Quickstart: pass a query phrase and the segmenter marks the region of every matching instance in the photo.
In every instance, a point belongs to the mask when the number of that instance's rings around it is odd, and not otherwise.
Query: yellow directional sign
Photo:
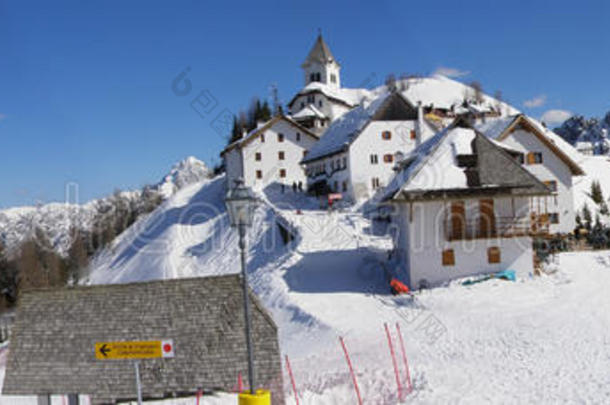
[[[157,340],[155,341],[126,341],[104,342],[99,342],[95,343],[95,357],[100,360],[125,359],[140,359],[163,358],[169,358],[174,357],[174,346],[172,340]]]

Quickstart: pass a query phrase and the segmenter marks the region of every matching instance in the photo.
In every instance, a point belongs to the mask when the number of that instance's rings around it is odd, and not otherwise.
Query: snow
[[[319,201],[291,191],[282,194],[277,184],[266,188],[253,226],[249,233],[248,270],[252,286],[278,324],[282,353],[289,356],[302,404],[355,403],[351,379],[338,339],[344,337],[365,403],[397,404],[395,382],[383,324],[388,323],[396,346],[396,322],[400,323],[414,386],[407,403],[602,403],[610,401],[610,317],[610,298],[605,290],[610,281],[610,251],[561,253],[548,267],[554,274],[520,279],[516,282],[494,280],[466,287],[458,282],[414,294],[414,298],[390,296],[382,268],[395,265],[385,259],[392,242],[377,225],[355,210],[329,213],[318,209]],[[139,221],[96,261],[90,281],[98,284],[236,272],[239,267],[236,234],[228,225],[223,202],[225,179],[221,177],[184,187],[148,217]],[[276,220],[290,227],[296,239],[284,246],[274,224]],[[34,404],[33,398],[17,399],[0,396],[0,404]],[[283,375],[288,404],[294,404],[287,374]],[[405,372],[398,346],[399,368],[403,381]],[[236,403],[231,396],[213,404]],[[185,399],[166,403],[192,403]]]
[[[474,90],[468,86],[464,84],[441,75],[435,75],[430,77],[412,78],[404,80],[406,89],[401,90],[403,95],[415,106],[420,100],[424,106],[432,105],[437,108],[450,110],[452,107],[456,108],[462,104],[466,95],[470,95],[469,100],[474,98]],[[500,107],[500,112],[504,115],[511,115],[519,113],[515,108],[507,104],[482,93],[482,105],[476,106],[478,111],[490,111],[494,108]]]
[[[467,181],[464,169],[457,165],[456,154],[472,154],[471,143],[476,135],[473,129],[447,127],[423,143],[407,156],[401,164],[401,169],[392,179],[384,192],[384,199],[391,198],[400,190],[406,191],[454,189],[467,187]]]
[[[356,139],[359,134],[370,121],[372,116],[376,113],[388,96],[388,92],[370,101],[367,101],[332,122],[332,123],[317,143],[308,151],[307,156],[304,162],[310,161],[339,152]]]
[[[25,240],[33,235],[36,230],[41,230],[46,235],[55,251],[65,257],[72,243],[71,231],[75,228],[89,230],[96,215],[99,203],[104,203],[104,198],[95,200],[82,204],[78,203],[77,187],[72,191],[69,187],[66,192],[75,192],[75,195],[66,195],[67,203],[52,203],[36,206],[16,207],[0,211],[0,242],[4,244],[9,252],[13,251]],[[193,157],[189,157],[174,165],[170,172],[158,183],[150,187],[159,192],[164,198],[168,198],[182,188],[190,184],[206,179],[209,175],[209,171],[203,162]],[[122,191],[119,196],[131,201],[136,200],[141,196],[142,190]]]
[[[313,104],[309,104],[303,108],[295,114],[291,116],[293,117],[291,118],[300,118],[315,117],[323,119],[326,118],[324,114],[317,108]]]
[[[328,97],[340,100],[349,105],[350,106],[355,106],[361,103],[364,98],[369,98],[371,95],[371,91],[363,88],[345,88],[343,87],[339,88],[320,82],[311,82],[302,89],[295,97],[306,94],[313,91],[319,91]]]
[[[610,196],[610,176],[607,175],[610,173],[610,158],[602,155],[596,156],[584,156],[583,154],[580,164],[585,172],[585,176],[573,177],[574,185],[573,189],[574,197],[574,204],[576,212],[582,212],[583,208],[586,204],[593,214],[593,219],[595,219],[595,213],[599,212],[599,208],[595,202],[591,199],[589,195],[591,191],[591,185],[593,181],[599,181],[606,202]],[[610,218],[605,218],[602,215],[602,220],[606,223],[610,223]]]
[[[164,197],[168,198],[178,190],[186,186],[200,181],[210,176],[210,172],[205,163],[192,156],[190,156],[185,159],[175,164],[170,171],[155,188],[159,190]]]

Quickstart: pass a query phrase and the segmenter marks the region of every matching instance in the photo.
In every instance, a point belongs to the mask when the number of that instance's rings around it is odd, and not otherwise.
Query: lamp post
[[[246,266],[246,231],[252,224],[257,201],[250,188],[244,186],[244,180],[240,178],[235,180],[235,186],[228,190],[225,200],[230,221],[232,227],[237,227],[239,234],[239,246],[241,253],[241,264],[243,295],[243,300],[245,319],[245,329],[248,358],[248,375],[250,386],[250,392],[253,396],[256,392],[253,359],[253,351],[251,333],[250,306],[248,291],[248,284]]]

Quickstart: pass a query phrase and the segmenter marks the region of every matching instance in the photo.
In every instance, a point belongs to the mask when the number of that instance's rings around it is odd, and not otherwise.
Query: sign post
[[[139,361],[135,359],[134,364],[136,381],[137,395],[137,397],[138,405],[142,405],[142,399],[141,384],[139,372]]]
[[[94,347],[96,359],[101,360],[116,360],[129,359],[134,360],[134,364],[138,405],[142,405],[142,391],[139,366],[139,359],[168,358],[174,358],[174,347],[172,339],[167,340],[137,341],[96,342]]]

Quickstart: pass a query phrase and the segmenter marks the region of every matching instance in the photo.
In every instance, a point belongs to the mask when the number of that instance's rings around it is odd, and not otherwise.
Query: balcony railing
[[[543,235],[548,233],[549,227],[548,218],[544,215],[528,217],[500,217],[490,218],[480,217],[472,219],[465,219],[462,217],[456,217],[446,220],[444,224],[444,230],[445,236],[448,241],[492,238],[507,238],[528,236]]]

